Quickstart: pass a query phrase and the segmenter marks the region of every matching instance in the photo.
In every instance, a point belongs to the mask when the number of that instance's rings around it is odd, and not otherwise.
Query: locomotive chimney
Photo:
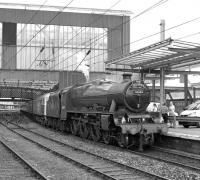
[[[125,73],[121,76],[123,76],[123,81],[131,81],[132,74],[129,73]]]

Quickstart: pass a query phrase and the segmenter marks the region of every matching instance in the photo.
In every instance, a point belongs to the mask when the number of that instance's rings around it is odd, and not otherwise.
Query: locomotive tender
[[[156,136],[166,134],[168,130],[166,124],[158,122],[154,122],[154,119],[145,111],[150,102],[150,90],[142,81],[130,81],[116,82],[104,80],[98,80],[82,84],[71,86],[56,92],[49,93],[41,96],[34,100],[29,102],[27,106],[23,108],[23,112],[27,112],[35,116],[36,120],[45,126],[49,126],[62,131],[66,130],[75,135],[79,135],[83,138],[90,138],[95,141],[103,140],[104,143],[108,144],[115,141],[121,146],[139,145],[141,151],[144,145],[153,145]]]

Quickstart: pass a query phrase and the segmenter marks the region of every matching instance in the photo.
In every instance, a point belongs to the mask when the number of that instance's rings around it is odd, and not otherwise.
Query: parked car
[[[180,116],[187,117],[196,117],[198,118],[199,116],[199,122],[194,122],[188,119],[188,121],[180,121],[179,124],[185,126],[183,127],[188,128],[190,126],[195,126],[200,127],[200,101],[196,101],[196,102],[191,104],[185,108],[184,109],[183,113],[182,111],[180,115]]]

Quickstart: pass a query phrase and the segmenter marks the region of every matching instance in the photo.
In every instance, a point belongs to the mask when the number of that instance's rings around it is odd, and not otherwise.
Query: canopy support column
[[[152,82],[152,101],[155,102],[155,79],[153,79]]]
[[[188,75],[186,74],[184,74],[184,101],[186,107],[188,104]]]
[[[164,68],[160,68],[160,104],[162,105],[165,101],[165,92],[164,85],[165,77],[165,73]]]

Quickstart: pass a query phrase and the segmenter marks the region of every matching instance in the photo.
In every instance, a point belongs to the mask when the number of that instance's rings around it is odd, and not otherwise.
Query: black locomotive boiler
[[[102,141],[107,144],[112,142],[116,142],[121,146],[140,145],[140,149],[142,149],[143,145],[151,145],[154,143],[156,135],[166,134],[168,129],[166,125],[159,122],[155,122],[153,118],[145,111],[150,102],[150,90],[142,81],[130,81],[116,82],[104,80],[97,80],[86,83],[69,87],[57,92],[46,94],[29,103],[29,105],[22,111],[32,113],[41,124],[62,130],[66,130],[75,135],[81,136],[83,138],[90,138],[96,141]]]

